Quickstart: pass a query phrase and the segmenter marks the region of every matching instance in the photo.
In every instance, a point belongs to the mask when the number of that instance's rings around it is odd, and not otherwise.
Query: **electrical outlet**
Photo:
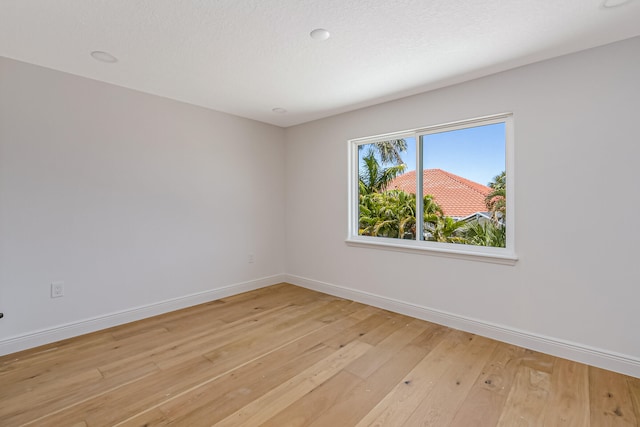
[[[64,295],[64,282],[52,282],[51,285],[51,298],[56,298],[65,296]]]
[[[248,263],[254,263],[254,255],[253,253],[249,253],[248,256]]]

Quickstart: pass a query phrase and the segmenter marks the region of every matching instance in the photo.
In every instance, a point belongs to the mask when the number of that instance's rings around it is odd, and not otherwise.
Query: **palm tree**
[[[428,231],[431,236],[429,240],[434,240],[438,242],[457,243],[464,243],[464,241],[458,234],[458,230],[464,226],[464,222],[459,222],[448,216],[440,216],[434,224],[428,226]]]
[[[406,165],[402,164],[386,167],[382,167],[378,161],[374,149],[370,148],[362,160],[359,176],[359,235],[365,235],[382,237],[416,239],[416,195],[396,189],[386,190],[389,183],[396,177],[405,171]],[[441,207],[436,203],[431,195],[425,195],[423,199],[423,212],[422,219],[428,229],[434,229],[443,220],[444,214]],[[439,232],[448,235],[458,227],[446,222],[445,226],[440,225]]]
[[[403,237],[409,224],[405,217],[410,216],[415,218],[414,213],[408,214],[409,211],[415,211],[415,195],[412,201],[408,199],[406,193],[399,191],[395,193],[384,191],[390,182],[405,170],[406,166],[404,164],[382,167],[376,157],[373,149],[371,147],[362,159],[362,164],[359,175],[359,234],[383,237]]]
[[[384,168],[379,163],[376,158],[373,150],[369,149],[367,153],[362,159],[363,164],[360,170],[359,177],[359,182],[360,194],[366,194],[383,191],[394,178],[404,172],[406,165],[402,164],[392,166]]]
[[[359,234],[363,235],[407,239],[416,239],[416,196],[412,193],[407,193],[401,190],[394,189],[377,193],[360,194],[359,213]],[[432,195],[426,195],[424,199],[423,219],[427,227],[433,228],[443,216],[442,209],[433,200]]]
[[[497,175],[496,175],[488,185],[492,190],[485,198],[485,201],[488,211],[491,212],[492,221],[497,224],[499,223],[503,223],[506,216],[506,172],[504,171]]]
[[[399,154],[407,150],[407,143],[405,139],[392,139],[394,140],[381,141],[371,144],[369,144],[374,151],[378,153],[380,159],[383,164],[392,164],[399,165],[403,164],[403,160]],[[361,144],[358,148],[359,152],[366,146]]]
[[[444,216],[444,213],[442,209],[435,201],[432,195],[428,194],[423,197],[423,221],[428,224],[435,224],[439,218]]]
[[[466,244],[483,246],[502,247],[506,247],[506,228],[501,224],[497,224],[493,222],[487,222],[481,223],[474,221],[466,225],[463,231],[464,239]]]
[[[380,156],[382,163],[394,163],[397,165],[403,164],[403,161],[399,154],[407,150],[407,144],[405,139],[394,139],[375,143],[374,145]]]
[[[399,190],[392,190],[379,194],[383,202],[380,208],[378,221],[374,227],[374,235],[399,238],[413,238],[415,235],[415,212],[416,202],[415,195]]]
[[[374,235],[373,231],[378,221],[380,206],[380,200],[378,200],[378,193],[368,193],[363,194],[361,191],[359,198],[359,235]]]

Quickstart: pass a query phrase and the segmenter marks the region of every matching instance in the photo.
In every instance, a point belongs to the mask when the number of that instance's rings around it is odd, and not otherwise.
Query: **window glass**
[[[415,191],[395,189],[390,184],[406,174],[410,166],[406,162],[408,152],[415,152],[415,137],[379,141],[358,146],[358,235],[405,239],[415,239],[416,233],[416,200]],[[415,159],[412,165],[415,171]]]
[[[505,151],[506,141],[505,122],[425,134],[420,137],[422,157],[422,172],[418,177],[422,182],[425,223],[425,228],[421,239],[431,241],[484,246],[505,247],[506,243],[506,184]]]

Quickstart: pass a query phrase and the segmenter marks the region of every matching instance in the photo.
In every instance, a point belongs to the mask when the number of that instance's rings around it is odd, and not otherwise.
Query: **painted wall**
[[[374,301],[450,315],[560,343],[567,343],[621,357],[640,366],[640,318],[637,307],[640,299],[638,247],[640,196],[636,164],[640,154],[636,126],[640,93],[640,37],[439,90],[283,130],[264,124],[10,60],[0,58],[0,309],[6,316],[0,322],[0,354],[209,299],[276,282],[285,277],[296,283],[354,297],[372,295]],[[511,266],[347,246],[347,139],[509,111],[514,112],[516,145],[516,250],[521,260]],[[51,300],[48,287],[52,281],[64,281],[65,297]],[[248,253],[255,253],[255,263],[247,263]]]
[[[640,198],[638,170],[640,147],[637,122],[640,115],[640,37],[626,41],[550,60],[439,90],[290,128],[286,130],[287,270],[294,282],[339,293],[365,296],[417,306],[544,339],[575,344],[584,349],[594,348],[610,354],[619,353],[640,368],[640,253],[638,249]],[[515,136],[516,250],[520,260],[513,266],[347,246],[347,139],[368,136],[504,112],[514,112]]]
[[[279,281],[284,270],[284,131],[280,128],[6,59],[0,58],[0,310],[6,315],[0,322],[0,344],[15,337],[38,336],[38,332],[195,295],[199,297],[163,307],[170,309],[222,295],[211,291],[237,285],[230,293]],[[64,281],[64,298],[50,299],[50,282]],[[5,348],[9,351],[39,343],[36,339]],[[248,264],[248,253],[255,253],[255,263]],[[87,330],[82,328],[65,333],[70,336]],[[39,341],[64,337],[59,334]],[[142,310],[140,316],[154,313]]]

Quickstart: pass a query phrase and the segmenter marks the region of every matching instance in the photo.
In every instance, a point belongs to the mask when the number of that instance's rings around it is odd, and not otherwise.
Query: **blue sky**
[[[505,123],[487,125],[427,135],[424,137],[423,156],[424,169],[439,168],[487,186],[493,177],[505,170]],[[415,138],[406,138],[409,148],[402,156],[407,166],[407,171],[415,170],[415,153],[416,143]]]

